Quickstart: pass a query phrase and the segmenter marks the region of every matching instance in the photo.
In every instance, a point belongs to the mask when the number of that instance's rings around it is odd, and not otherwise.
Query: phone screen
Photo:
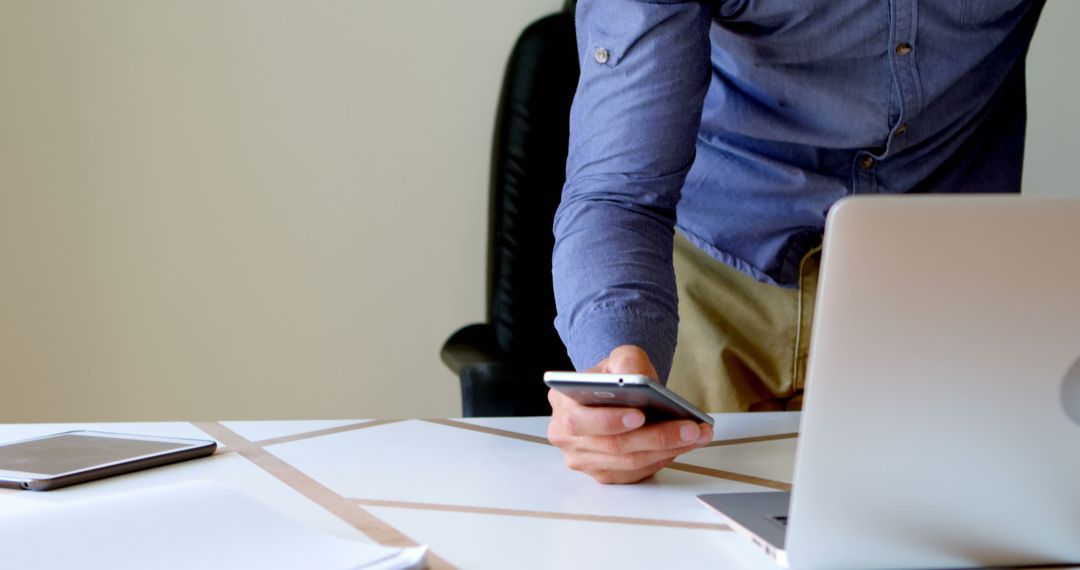
[[[0,446],[0,470],[56,475],[112,463],[135,457],[188,447],[191,443],[169,442],[73,434],[62,434],[57,436],[26,441]]]

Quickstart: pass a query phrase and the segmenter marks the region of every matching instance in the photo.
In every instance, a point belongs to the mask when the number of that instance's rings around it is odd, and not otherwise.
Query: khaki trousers
[[[761,283],[737,270],[717,261],[676,232],[674,255],[680,317],[677,346],[667,386],[707,412],[768,411],[801,409],[820,258],[820,248],[809,253],[801,262],[799,288],[792,289]]]

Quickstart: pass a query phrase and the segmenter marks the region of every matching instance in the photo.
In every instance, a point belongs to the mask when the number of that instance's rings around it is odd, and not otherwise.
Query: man
[[[567,180],[555,224],[554,280],[558,313],[556,325],[578,370],[649,374],[708,411],[799,409],[825,213],[836,200],[851,194],[935,192],[1019,192],[1025,125],[1024,59],[1044,1],[1040,0],[745,0],[739,1],[585,0],[576,8],[581,76],[572,111]],[[568,465],[608,484],[640,481],[711,438],[709,427],[686,421],[647,425],[637,410],[583,407],[554,391],[549,394],[553,415],[548,438],[562,449]]]

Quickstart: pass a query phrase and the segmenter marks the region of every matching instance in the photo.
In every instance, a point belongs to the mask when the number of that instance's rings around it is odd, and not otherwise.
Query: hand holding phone
[[[544,374],[544,381],[548,386],[587,406],[606,406],[629,407],[641,409],[645,414],[647,423],[677,419],[691,420],[714,425],[713,418],[662,385],[646,376],[638,374],[588,373],[551,371]]]
[[[585,473],[600,483],[609,484],[635,483],[646,479],[672,463],[677,456],[707,444],[713,438],[712,421],[698,421],[697,417],[687,420],[658,421],[667,415],[614,403],[607,405],[585,405],[553,387],[548,396],[553,410],[548,430],[548,440],[561,450],[565,464],[571,469]],[[627,376],[655,377],[656,372],[644,350],[633,345],[623,345],[615,349],[589,372],[607,374],[622,374],[625,387]],[[647,412],[654,422],[646,424]],[[617,399],[593,395],[606,400]],[[596,379],[590,374],[584,378]]]

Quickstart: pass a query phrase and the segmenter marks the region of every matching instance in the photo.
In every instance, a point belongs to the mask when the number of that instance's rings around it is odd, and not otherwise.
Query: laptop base
[[[734,532],[747,536],[771,558],[781,565],[787,567],[785,543],[790,496],[789,492],[755,492],[751,493],[728,493],[700,495],[697,499],[723,517]]]

